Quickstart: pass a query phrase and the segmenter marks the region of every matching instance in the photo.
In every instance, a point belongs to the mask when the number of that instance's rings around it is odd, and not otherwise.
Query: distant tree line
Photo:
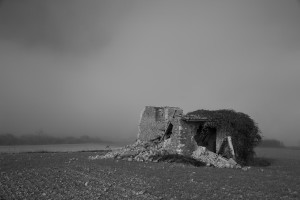
[[[263,141],[262,139],[259,145],[259,147],[270,147],[283,148],[285,147],[284,143],[278,140],[274,139],[264,139]]]
[[[0,134],[0,145],[32,145],[53,144],[70,144],[91,143],[103,143],[105,142],[96,137],[92,137],[85,135],[86,136],[74,137],[70,136],[66,137],[56,137],[45,134],[38,133],[34,134],[29,134],[20,136],[16,136],[10,133],[6,133],[8,134]]]

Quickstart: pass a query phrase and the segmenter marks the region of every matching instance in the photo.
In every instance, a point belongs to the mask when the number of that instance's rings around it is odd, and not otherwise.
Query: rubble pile
[[[113,150],[103,155],[90,156],[89,159],[93,160],[96,159],[107,159],[111,158],[132,161],[144,162],[149,161],[154,162],[158,162],[163,156],[170,155],[164,148],[163,142],[148,142],[137,140],[134,144],[126,146],[122,148]],[[207,166],[214,166],[220,168],[241,168],[241,166],[236,163],[232,158],[227,159],[217,154],[207,150],[205,147],[200,147],[192,153],[192,158],[207,164]]]
[[[213,152],[207,150],[205,147],[200,146],[193,152],[192,157],[195,159],[203,162],[207,164],[208,165],[212,165],[219,168],[241,168],[241,166],[233,159],[232,158],[228,159],[224,158],[224,157]]]
[[[105,159],[110,158],[121,159],[131,161],[135,160],[140,162],[149,161],[158,162],[159,159],[163,156],[168,155],[168,153],[163,147],[163,143],[149,142],[148,142],[137,140],[134,144],[125,146],[125,147],[119,149],[113,150],[104,155],[101,155],[91,156],[88,158],[92,160],[97,159]]]

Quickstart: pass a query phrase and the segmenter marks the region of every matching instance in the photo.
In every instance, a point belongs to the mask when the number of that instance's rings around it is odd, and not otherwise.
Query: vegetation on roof
[[[261,133],[257,125],[251,117],[246,114],[241,112],[237,112],[233,110],[226,110],[228,109],[209,111],[211,110],[205,110],[201,109],[203,110],[199,110],[187,113],[187,115],[194,115],[203,117],[207,117],[211,122],[207,122],[204,126],[204,130],[207,127],[216,128],[217,130],[227,132],[232,138],[233,143],[235,151],[237,155],[237,160],[246,163],[252,159],[255,154],[254,147],[258,145],[261,140]]]

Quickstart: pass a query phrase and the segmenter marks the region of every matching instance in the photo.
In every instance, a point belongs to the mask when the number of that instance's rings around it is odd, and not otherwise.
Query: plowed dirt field
[[[88,157],[101,154],[101,152],[77,152],[73,153],[24,153],[12,154],[6,153],[0,154],[0,199],[10,200],[11,199],[51,199],[55,200],[64,199],[147,199],[199,199],[299,199],[300,183],[300,160],[292,159],[279,159],[273,160],[270,166],[264,167],[260,166],[252,167],[248,170],[234,169],[221,169],[203,166],[197,167],[180,163],[165,163],[161,162],[155,163],[133,162],[121,160],[89,160]]]

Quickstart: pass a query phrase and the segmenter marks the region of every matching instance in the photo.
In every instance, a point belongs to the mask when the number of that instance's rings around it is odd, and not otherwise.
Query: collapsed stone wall
[[[174,130],[176,129],[176,117],[177,119],[179,115],[182,115],[182,111],[180,108],[174,107],[158,107],[146,106],[144,110],[142,112],[140,118],[139,126],[139,130],[137,139],[143,141],[149,141],[164,135],[168,121],[172,121]]]
[[[147,106],[142,112],[141,115],[139,125],[138,140],[145,141],[149,141],[163,134],[164,132],[165,127],[164,110],[163,108]]]
[[[166,127],[168,124],[168,122],[172,124],[172,128],[171,133],[169,136],[169,138],[163,138],[163,145],[166,150],[171,153],[178,154],[182,155],[182,148],[183,144],[181,140],[181,136],[180,125],[180,118],[182,114],[182,110],[177,108],[167,108],[166,111],[168,114],[166,121]]]
[[[179,136],[180,134],[179,140],[181,145],[180,147],[182,155],[192,155],[193,151],[197,149],[198,146],[194,138],[196,132],[200,125],[199,123],[188,123],[182,120],[180,120],[180,124],[179,127],[180,131]]]
[[[192,157],[207,164],[208,165],[212,165],[219,168],[241,168],[241,167],[233,158],[227,159],[220,155],[215,153],[208,150],[204,147],[199,146],[194,152],[193,151]]]
[[[121,159],[131,161],[135,160],[136,161],[142,162],[147,161],[151,161],[158,162],[158,161],[162,156],[170,154],[167,150],[164,149],[162,141],[161,143],[149,142],[137,140],[134,144],[125,146],[125,147],[111,151],[104,155],[102,155],[90,156],[89,159],[106,159],[110,158]]]

